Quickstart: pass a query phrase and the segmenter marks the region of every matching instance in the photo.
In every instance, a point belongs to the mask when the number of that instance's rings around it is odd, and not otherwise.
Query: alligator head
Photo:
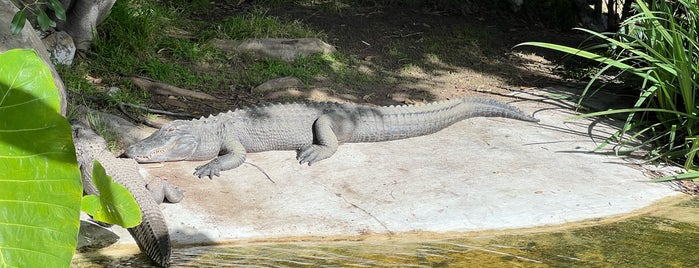
[[[176,120],[164,126],[150,136],[128,147],[126,151],[126,155],[140,163],[147,163],[171,161],[192,160],[196,152],[201,140],[199,136],[194,134],[192,124],[186,121]]]

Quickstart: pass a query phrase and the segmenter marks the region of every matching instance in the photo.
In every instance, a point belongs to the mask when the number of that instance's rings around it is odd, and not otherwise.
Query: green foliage
[[[16,267],[68,267],[77,243],[79,224],[80,201],[82,190],[69,124],[59,113],[59,96],[49,70],[33,50],[11,50],[0,54],[0,100],[0,174],[0,249],[0,262],[3,266]]]
[[[111,177],[106,174],[105,170],[96,159],[94,162],[92,178],[93,182],[99,191],[101,195],[87,195],[82,198],[82,210],[89,214],[96,220],[106,223],[119,225],[126,228],[136,227],[141,221],[141,213],[139,207],[131,193],[123,186],[112,181]]]
[[[86,96],[97,94],[99,91],[94,84],[88,81],[88,77],[90,74],[90,67],[86,62],[80,61],[76,61],[71,65],[57,65],[56,69],[62,80],[64,81],[65,87],[75,93],[70,97],[77,98],[82,98]]]
[[[15,34],[19,33],[24,26],[26,21],[26,12],[23,10],[19,10],[14,16],[11,22],[11,34]]]
[[[46,30],[50,27],[54,27],[56,26],[56,22],[49,18],[48,16],[43,9],[39,9],[36,11],[37,15],[37,20],[39,25],[41,29],[45,31]]]
[[[64,8],[59,0],[50,0],[47,4],[50,9],[54,12],[54,14],[58,20],[62,20],[65,21],[66,19],[66,12]]]
[[[331,63],[322,55],[315,55],[307,57],[297,57],[292,64],[278,59],[265,59],[257,60],[248,67],[246,72],[238,76],[239,83],[253,87],[268,80],[279,77],[292,76],[298,78],[307,83],[309,83],[315,77],[330,71],[327,66]]]
[[[583,95],[587,95],[593,83],[604,73],[613,67],[640,78],[641,82],[637,84],[632,80],[626,81],[640,89],[637,102],[630,108],[592,113],[585,116],[595,116],[619,113],[628,114],[624,127],[601,146],[605,146],[612,141],[618,141],[624,144],[640,135],[650,135],[643,145],[653,145],[654,149],[651,153],[651,160],[661,159],[683,162],[683,166],[693,172],[683,178],[699,178],[696,165],[699,161],[696,154],[699,149],[699,123],[697,100],[699,85],[699,37],[698,28],[699,11],[696,0],[681,0],[670,2],[656,0],[648,2],[637,0],[635,6],[637,13],[622,23],[620,31],[615,34],[602,34],[583,29],[579,29],[601,39],[605,42],[590,49],[606,49],[612,53],[608,56],[579,49],[552,44],[531,42],[520,44],[549,48],[597,61],[605,65],[598,72],[594,74]],[[629,135],[629,130],[635,130],[635,134]]]
[[[315,37],[322,37],[323,35],[313,30],[299,21],[285,21],[277,17],[267,15],[264,10],[258,9],[252,13],[228,18],[224,20],[209,30],[205,30],[201,37],[206,39],[213,38],[232,39],[265,38],[292,38]]]
[[[294,64],[274,60],[252,61],[249,56],[236,53],[225,53],[207,42],[212,38],[241,39],[261,37],[319,37],[324,35],[297,21],[286,21],[278,17],[268,15],[261,9],[209,23],[191,20],[186,17],[192,6],[203,5],[201,1],[177,1],[166,3],[150,0],[126,0],[116,2],[105,22],[97,28],[98,34],[92,45],[93,53],[89,53],[87,58],[78,61],[70,68],[59,68],[60,72],[75,101],[85,104],[109,105],[119,102],[142,103],[148,95],[142,90],[132,90],[135,86],[119,74],[136,74],[179,87],[207,92],[236,89],[248,90],[269,79],[287,75],[294,75],[307,82],[314,77],[327,74],[329,62],[318,56],[299,59]],[[100,84],[122,88],[117,93],[107,96]],[[264,70],[267,66],[273,70]]]
[[[158,59],[157,53],[161,46],[161,42],[167,38],[163,36],[163,31],[168,28],[170,13],[163,8],[146,1],[128,1],[117,1],[111,10],[109,15],[100,27],[97,37],[93,42],[93,49],[97,56],[92,59],[94,64],[98,64],[108,68],[108,72],[135,73],[145,59]]]
[[[59,0],[50,0],[47,2],[39,1],[29,4],[25,4],[22,2],[24,6],[14,16],[11,23],[11,33],[15,34],[19,33],[24,26],[27,18],[27,12],[33,13],[36,17],[38,23],[42,31],[46,31],[50,27],[56,27],[56,22],[50,18],[46,12],[41,7],[46,6],[51,9],[58,20],[66,20],[66,12]]]
[[[0,263],[5,267],[68,267],[77,244],[82,191],[81,180],[71,136],[71,128],[67,121],[60,113],[60,98],[49,69],[33,50],[15,49],[0,54],[0,110],[0,197]],[[101,193],[100,197],[88,196],[82,200],[82,206],[98,220],[123,226],[127,228],[140,224],[140,209],[127,189],[111,181],[97,162],[93,174],[93,180]]]
[[[118,134],[112,129],[108,125],[107,121],[101,117],[101,114],[96,112],[89,112],[85,115],[88,122],[89,127],[96,133],[106,141],[108,150],[113,153],[120,153],[121,148]],[[79,111],[73,111],[76,112],[81,112]]]

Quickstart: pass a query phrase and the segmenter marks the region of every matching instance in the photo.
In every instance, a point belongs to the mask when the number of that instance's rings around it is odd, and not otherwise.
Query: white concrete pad
[[[432,135],[391,142],[341,145],[335,156],[309,167],[299,165],[292,151],[249,154],[248,161],[258,166],[270,176],[274,183],[255,167],[246,164],[215,179],[199,179],[191,175],[195,167],[206,162],[177,162],[143,165],[152,176],[162,176],[186,193],[181,203],[161,205],[176,244],[226,241],[243,239],[300,236],[353,235],[376,233],[474,231],[542,226],[623,214],[642,208],[661,198],[678,194],[666,185],[649,183],[642,171],[618,157],[586,153],[615,130],[603,124],[597,124],[590,130],[590,120],[569,120],[574,115],[569,109],[556,107],[557,101],[520,101],[512,104],[542,120],[539,124],[500,118],[472,118]]]

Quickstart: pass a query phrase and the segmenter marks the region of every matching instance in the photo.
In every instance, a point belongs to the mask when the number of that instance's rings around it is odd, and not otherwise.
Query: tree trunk
[[[89,47],[96,34],[95,30],[96,26],[102,22],[116,1],[117,0],[78,0],[76,1],[62,1],[65,5],[67,12],[67,18],[65,22],[59,24],[57,28],[60,30],[66,31],[73,39],[78,50],[87,50]]]

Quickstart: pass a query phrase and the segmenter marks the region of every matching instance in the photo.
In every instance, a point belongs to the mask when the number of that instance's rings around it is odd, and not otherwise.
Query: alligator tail
[[[466,118],[477,117],[499,117],[531,122],[538,122],[541,120],[525,114],[518,108],[507,103],[487,98],[466,98],[463,103],[468,104],[471,108]]]
[[[439,131],[459,121],[474,117],[500,117],[532,122],[536,122],[540,120],[525,114],[519,109],[507,103],[487,98],[464,98],[434,102],[418,105],[389,106],[379,107],[360,106],[356,108],[358,116],[355,120],[355,127],[351,137],[345,142],[375,142],[408,138],[431,134]]]
[[[85,194],[100,195],[92,180],[93,160],[97,160],[104,168],[107,174],[111,176],[113,181],[122,185],[133,195],[141,210],[142,221],[139,225],[128,230],[142,251],[156,264],[162,267],[170,266],[171,247],[168,229],[162,212],[158,204],[146,187],[145,182],[138,171],[137,163],[131,159],[116,158],[108,151],[106,143],[102,138],[86,126],[79,124],[74,124],[74,140],[80,166]]]
[[[142,200],[136,199],[141,209],[142,216],[143,220],[139,225],[128,229],[129,232],[137,243],[140,249],[155,263],[163,267],[167,267],[170,263],[171,251],[171,245],[168,230],[165,224],[165,220],[157,203],[153,199],[147,200]]]

